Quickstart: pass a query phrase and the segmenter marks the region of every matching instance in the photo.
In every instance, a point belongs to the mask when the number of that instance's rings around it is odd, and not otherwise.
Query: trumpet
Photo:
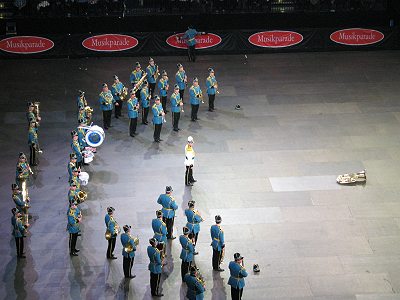
[[[199,97],[201,99],[201,103],[204,104],[205,102],[204,101],[202,92],[200,90]]]

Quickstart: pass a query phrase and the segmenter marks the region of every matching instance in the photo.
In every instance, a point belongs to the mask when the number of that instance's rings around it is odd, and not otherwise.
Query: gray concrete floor
[[[114,73],[126,84],[136,59],[146,66],[146,58],[96,58],[73,60],[16,60],[0,61],[2,82],[1,113],[0,233],[1,277],[0,294],[6,299],[150,299],[146,248],[152,233],[150,224],[158,205],[155,201],[166,185],[173,185],[179,208],[174,229],[178,234],[185,223],[183,212],[189,199],[194,199],[205,219],[200,234],[196,262],[207,282],[206,299],[230,299],[229,272],[212,273],[209,228],[216,213],[222,215],[226,241],[225,269],[234,252],[242,253],[249,270],[254,263],[260,264],[261,274],[249,273],[243,299],[361,300],[400,299],[400,204],[399,200],[400,140],[400,73],[399,52],[338,52],[319,53],[275,54],[240,56],[203,56],[194,64],[187,63],[184,57],[156,57],[156,62],[173,77],[177,62],[183,62],[190,78],[197,76],[203,89],[209,65],[215,68],[221,92],[216,99],[216,112],[208,113],[204,104],[200,108],[198,124],[190,122],[188,106],[181,120],[181,131],[177,134],[171,130],[170,114],[162,132],[163,143],[152,143],[152,126],[139,126],[139,135],[133,139],[128,136],[128,118],[115,119],[93,163],[86,170],[92,175],[88,187],[89,199],[83,206],[83,235],[78,241],[79,257],[70,259],[66,231],[67,189],[67,166],[71,131],[76,125],[76,91],[82,88],[95,112],[96,123],[102,125],[97,96],[103,82],[111,83]],[[27,260],[18,261],[15,256],[15,244],[11,236],[10,213],[12,206],[10,186],[14,179],[18,151],[28,151],[25,115],[25,101],[40,100],[43,120],[40,130],[40,140],[44,151],[30,188],[33,220],[26,243]],[[110,262],[105,257],[107,244],[104,238],[104,214],[109,204],[116,208],[116,219],[121,225],[130,223],[141,241],[133,269],[137,277],[129,282],[123,279],[121,245],[118,239],[116,250],[118,260]],[[180,279],[179,241],[175,240],[168,245],[168,264],[164,269],[162,284],[165,299],[183,299],[185,291]],[[188,135],[194,136],[197,159],[194,172],[198,182],[192,189],[184,186],[184,145]],[[338,186],[334,180],[338,174],[365,169],[369,172],[366,186]],[[244,108],[239,111],[232,109],[238,103]]]

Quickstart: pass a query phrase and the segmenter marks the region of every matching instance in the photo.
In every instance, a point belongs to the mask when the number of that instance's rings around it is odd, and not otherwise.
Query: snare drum
[[[88,184],[89,178],[89,174],[86,172],[80,172],[79,176],[79,180],[81,184],[81,185],[86,186]]]
[[[93,161],[94,155],[91,151],[87,150],[83,150],[85,151],[82,151],[82,153],[84,156],[84,163],[89,163]]]
[[[96,147],[100,146],[103,142],[105,138],[105,134],[103,129],[100,126],[94,125],[88,129],[86,133],[85,138],[87,144],[92,147]]]

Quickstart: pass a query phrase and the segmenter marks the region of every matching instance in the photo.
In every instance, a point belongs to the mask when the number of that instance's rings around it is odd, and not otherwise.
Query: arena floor
[[[208,66],[214,66],[221,93],[216,98],[216,112],[208,112],[205,104],[200,107],[198,123],[190,122],[190,108],[186,105],[178,133],[173,132],[169,114],[161,135],[163,143],[153,143],[153,126],[138,125],[139,136],[129,137],[125,105],[123,118],[112,120],[114,127],[106,132],[106,139],[91,165],[85,169],[91,176],[88,187],[89,200],[81,206],[83,212],[82,237],[78,238],[79,257],[70,258],[68,250],[68,236],[66,232],[67,190],[67,166],[70,149],[70,131],[76,127],[76,98],[78,89],[85,90],[88,101],[94,110],[96,124],[102,125],[97,96],[103,82],[112,83],[112,76],[116,73],[125,84],[136,60],[146,67],[148,58],[106,58],[42,60],[0,60],[2,82],[1,113],[0,233],[1,275],[0,295],[6,299],[150,299],[148,260],[146,253],[148,239],[152,236],[151,223],[159,206],[156,201],[167,185],[172,185],[179,208],[175,222],[175,235],[179,234],[186,221],[183,214],[188,200],[194,199],[205,220],[202,224],[195,259],[207,283],[205,299],[230,299],[228,264],[236,251],[242,253],[248,272],[243,299],[359,300],[400,299],[400,108],[400,72],[399,51],[303,53],[224,56],[199,56],[197,63],[188,63],[186,57],[155,57],[156,62],[174,78],[176,63],[183,62],[189,78],[199,77],[203,92]],[[39,99],[42,118],[39,137],[43,152],[30,188],[32,223],[26,242],[26,260],[17,260],[10,222],[12,203],[10,186],[14,179],[18,151],[28,152],[25,103]],[[116,209],[115,216],[120,225],[129,224],[140,241],[133,268],[136,279],[127,281],[123,278],[121,244],[118,238],[116,250],[117,260],[107,261],[104,216],[109,205]],[[162,281],[163,299],[184,299],[186,288],[180,277],[179,240],[168,243],[167,264],[163,271]],[[225,273],[213,273],[211,266],[210,228],[217,213],[221,215],[226,242]],[[198,181],[192,189],[184,186],[184,146],[189,135],[194,137],[197,155],[194,176]],[[367,170],[367,185],[339,186],[335,180],[338,174]],[[252,272],[253,263],[259,263],[261,270],[258,275]],[[240,104],[243,110],[234,110],[235,104]]]

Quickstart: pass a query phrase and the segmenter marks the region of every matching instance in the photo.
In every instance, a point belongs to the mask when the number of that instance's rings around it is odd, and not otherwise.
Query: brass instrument
[[[156,247],[160,252],[162,262],[164,261],[166,254],[165,247],[167,246],[163,243],[165,242],[158,242],[157,246]]]
[[[119,97],[121,101],[123,101],[127,98],[128,94],[128,90],[125,86],[119,94]]]
[[[201,98],[201,103],[204,104],[205,103],[203,98],[203,94],[202,91],[200,91],[199,96],[200,100]]]
[[[125,252],[129,253],[133,251],[133,247],[129,242],[124,248]],[[139,244],[139,239],[140,238],[137,237],[133,238],[133,239],[135,246],[138,246]]]
[[[40,102],[36,101],[34,103],[33,101],[34,107],[34,113],[36,117],[37,122],[41,120],[39,106],[40,108]]]
[[[225,248],[226,247],[222,248],[221,255],[220,263],[222,263],[224,261],[225,253]]]
[[[88,195],[86,191],[80,190],[76,195],[76,199],[78,204],[82,203],[87,200]]]
[[[147,76],[147,73],[145,72],[143,72],[143,74],[141,78],[135,85],[133,89],[133,92],[136,93],[140,88],[140,87]]]
[[[347,174],[339,175],[336,180],[338,184],[355,184],[359,182],[366,182],[367,179],[366,174],[366,169],[363,169],[365,170],[355,173],[351,173]]]
[[[215,89],[217,94],[219,94],[220,93],[218,89],[218,84],[216,81],[213,85],[214,89]]]
[[[199,268],[196,267],[197,271],[195,272],[197,273],[196,276],[197,279],[204,288],[206,286],[204,278],[200,272]]]
[[[110,240],[112,235],[111,236],[111,232],[107,229],[105,233],[105,238],[106,240]]]
[[[160,75],[159,70],[159,68],[157,64],[156,66],[156,70],[154,74],[153,75],[153,76],[156,81],[159,75]]]
[[[24,207],[23,208],[23,224],[27,226],[29,226],[29,219],[28,210],[30,206],[28,204],[29,198],[27,186],[27,182],[28,181],[24,180],[21,183],[21,190],[22,198],[25,203]]]

